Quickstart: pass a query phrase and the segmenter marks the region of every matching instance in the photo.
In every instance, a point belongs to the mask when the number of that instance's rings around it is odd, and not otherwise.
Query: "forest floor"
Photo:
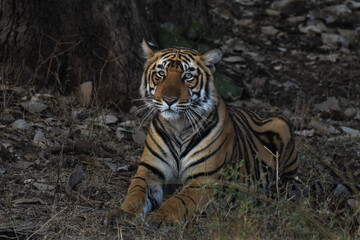
[[[136,105],[127,113],[94,104],[89,107],[83,107],[75,94],[64,96],[55,91],[29,86],[8,86],[2,78],[0,82],[1,103],[4,107],[0,116],[0,239],[212,239],[360,239],[360,203],[356,185],[360,182],[360,4],[356,1],[279,1],[285,4],[271,5],[269,1],[255,0],[220,1],[212,0],[210,6],[213,30],[222,29],[223,37],[211,43],[224,49],[224,59],[217,67],[217,71],[230,77],[243,91],[229,99],[232,103],[264,114],[280,114],[288,118],[294,129],[301,162],[297,180],[312,193],[301,196],[295,202],[282,195],[280,199],[268,199],[254,190],[240,191],[235,205],[226,204],[224,199],[214,199],[214,209],[205,216],[198,216],[188,223],[161,230],[154,230],[141,226],[124,226],[119,223],[114,227],[105,226],[103,222],[106,212],[119,207],[141,155],[147,123],[140,125],[141,117],[131,115],[136,109]],[[336,183],[346,183],[349,189],[337,192],[344,198],[335,197],[331,186]],[[243,189],[237,182],[235,189]]]

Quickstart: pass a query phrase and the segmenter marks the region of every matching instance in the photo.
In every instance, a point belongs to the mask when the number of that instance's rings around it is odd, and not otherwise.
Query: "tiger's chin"
[[[165,120],[170,121],[175,121],[180,119],[181,118],[181,114],[178,112],[176,112],[172,110],[165,110],[160,112],[160,116],[164,118]]]

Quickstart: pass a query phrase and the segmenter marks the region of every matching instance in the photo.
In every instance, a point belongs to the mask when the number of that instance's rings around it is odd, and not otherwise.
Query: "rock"
[[[257,93],[262,91],[263,90],[266,83],[266,80],[268,80],[264,77],[256,77],[251,80],[251,87],[254,92],[255,90],[255,94],[257,94]]]
[[[255,24],[253,19],[242,19],[238,20],[236,19],[234,20],[235,26],[244,27],[251,29],[255,28],[256,24]],[[237,29],[236,27],[235,29]]]
[[[337,29],[337,31],[338,31],[340,35],[345,37],[349,40],[351,44],[355,44],[359,42],[360,31],[359,33],[359,31],[344,29]]]
[[[350,119],[356,116],[357,112],[355,108],[347,108],[344,112],[345,115]]]
[[[270,7],[275,10],[279,11],[284,14],[289,15],[299,12],[303,10],[305,6],[306,0],[279,0],[274,2],[273,2]]]
[[[143,131],[139,130],[135,130],[135,133],[132,135],[133,139],[138,145],[143,146],[145,142],[146,136],[146,135]]]
[[[116,131],[116,136],[119,141],[120,141],[126,137],[126,133],[123,131],[121,127],[119,127]]]
[[[21,119],[19,119],[15,121],[10,125],[14,128],[17,129],[23,129],[25,130],[30,128],[30,125],[25,121]]]
[[[348,48],[348,47],[350,43],[349,39],[346,37],[338,34],[330,33],[322,33],[321,36],[323,44],[328,46],[332,48],[336,48],[337,47],[341,44],[343,47]]]
[[[324,8],[323,11],[324,11],[337,16],[344,16],[352,13],[351,9],[350,9],[344,4],[339,4],[337,5],[332,5]]]
[[[265,12],[266,14],[272,17],[281,17],[281,12],[273,9],[266,9]]]
[[[14,86],[13,91],[19,94],[20,94],[26,91],[25,90],[23,87],[22,87],[15,87]]]
[[[318,55],[319,60],[324,61],[329,61],[335,63],[339,58],[339,54],[335,53],[334,54],[322,55],[324,54]]]
[[[15,119],[13,116],[14,115],[9,114],[5,114],[3,115],[2,115],[0,119],[5,122],[10,123],[16,120]]]
[[[111,112],[105,115],[101,115],[101,116],[97,118],[97,121],[101,124],[109,124],[116,123],[118,120],[118,118]]]
[[[286,88],[290,88],[294,87],[295,88],[299,88],[299,86],[297,84],[290,81],[287,81],[283,83],[282,86]]]
[[[131,121],[130,120],[123,122],[119,123],[119,126],[122,127],[128,127],[132,128],[137,126],[135,125],[137,125],[135,121]]]
[[[358,210],[358,201],[357,201],[354,199],[348,199],[347,202],[348,204],[354,211]]]
[[[360,7],[360,2],[358,1],[351,0],[347,0],[346,2],[347,6],[348,6],[352,9],[359,9]]]
[[[280,31],[272,26],[265,26],[261,28],[263,34],[273,36],[277,34]]]
[[[327,31],[328,28],[327,27],[322,21],[318,20],[309,20],[308,22],[307,20],[306,26],[302,26],[304,25],[300,24],[299,27],[298,27],[300,31],[306,34],[320,33],[323,32]]]
[[[22,169],[26,169],[35,164],[33,163],[35,162],[23,161],[21,160],[17,162],[17,166]]]
[[[287,18],[287,21],[291,23],[293,23],[304,22],[306,18],[305,16],[291,16]]]
[[[342,131],[352,136],[353,137],[360,137],[360,131],[355,129],[350,128],[345,126],[342,126],[340,127]]]
[[[283,67],[283,65],[281,64],[279,65],[277,65],[272,68],[276,71],[280,71]]]
[[[223,58],[223,61],[231,63],[238,62],[245,62],[245,61],[242,57],[238,56],[231,56]]]
[[[29,100],[31,101],[22,102],[20,105],[26,110],[31,113],[38,113],[46,109],[47,107],[48,106],[39,101],[35,101]]]

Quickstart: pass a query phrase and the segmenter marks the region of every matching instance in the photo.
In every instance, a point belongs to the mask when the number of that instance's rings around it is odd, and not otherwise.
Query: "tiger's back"
[[[291,129],[287,121],[279,117],[271,117],[263,118],[251,111],[244,110],[244,109],[228,105],[227,110],[234,126],[235,135],[234,142],[234,151],[232,159],[233,162],[244,161],[240,170],[242,176],[247,177],[254,181],[262,180],[260,183],[264,191],[268,190],[271,184],[276,178],[276,170],[278,170],[278,174],[283,182],[293,179],[296,175],[299,164],[295,147],[294,140]],[[278,156],[278,166],[276,166],[276,156]]]

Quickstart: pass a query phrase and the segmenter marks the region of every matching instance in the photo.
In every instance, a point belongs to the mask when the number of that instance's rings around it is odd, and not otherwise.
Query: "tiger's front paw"
[[[146,225],[149,227],[157,229],[161,227],[159,226],[170,226],[175,223],[179,222],[179,219],[168,213],[163,211],[157,211],[155,212],[150,213],[146,216],[145,221]]]
[[[134,213],[126,211],[120,208],[109,212],[106,214],[105,225],[112,225],[114,226],[118,224],[131,225],[138,225],[139,222],[143,222],[143,217],[141,216],[139,216]]]

